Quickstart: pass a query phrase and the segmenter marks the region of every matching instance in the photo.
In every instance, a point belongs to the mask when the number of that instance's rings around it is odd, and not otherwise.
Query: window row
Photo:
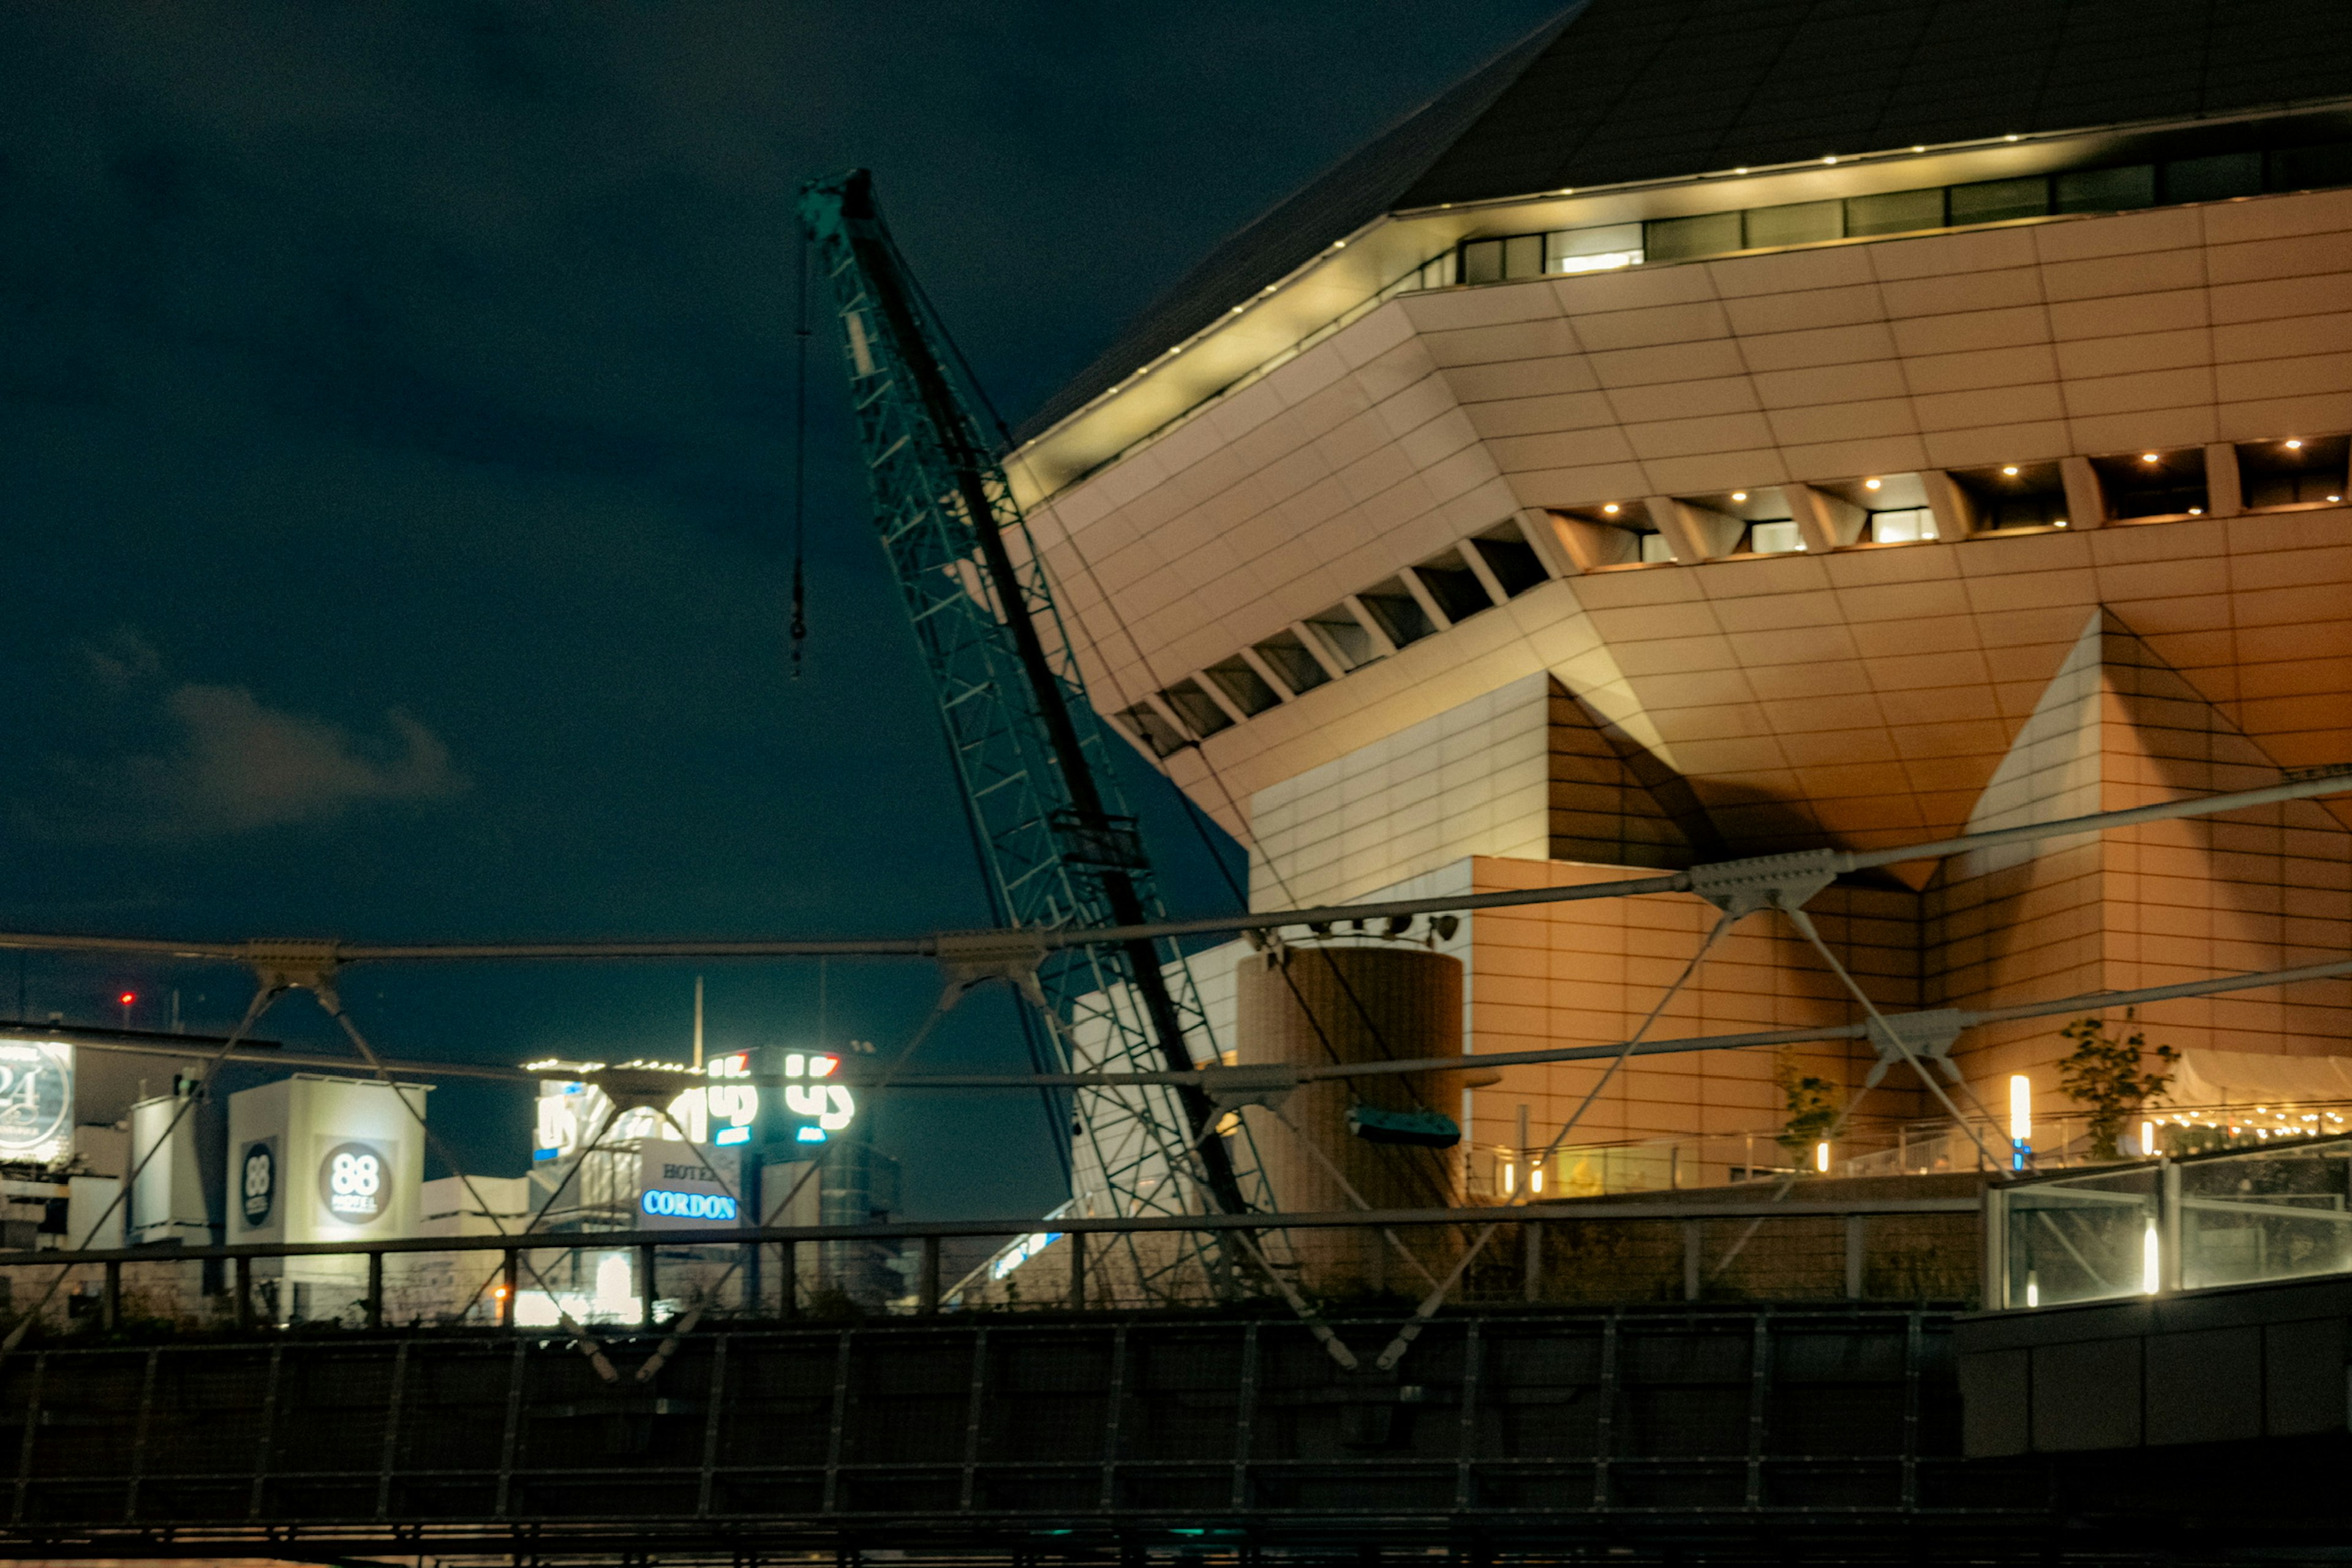
[[[1114,715],[1123,729],[1161,757],[1355,671],[1414,643],[1524,594],[1553,575],[1515,521],[1507,521],[1292,626],[1156,694],[1157,703],[1139,703]]]
[[[1468,240],[1410,275],[1397,291],[1569,274],[1853,238],[1874,237],[2057,215],[2109,212],[2352,184],[2352,143],[2333,143],[2107,167],[1631,223]]]
[[[1711,561],[1858,546],[1963,540],[1979,535],[2341,505],[2352,479],[2352,438],[2340,435],[2132,452],[1952,470],[1765,487],[1692,496],[1634,498],[1554,509],[1563,547],[1580,570]]]
[[[2336,434],[1989,466],[1984,468],[1759,487],[1695,496],[1637,498],[1550,509],[1560,552],[1582,572],[2052,531],[2086,524],[2143,522],[2341,505],[2352,482],[2352,437]],[[1516,521],[1505,521],[1218,662],[1114,716],[1120,727],[1160,758],[1224,731],[1539,586],[1554,574]]]

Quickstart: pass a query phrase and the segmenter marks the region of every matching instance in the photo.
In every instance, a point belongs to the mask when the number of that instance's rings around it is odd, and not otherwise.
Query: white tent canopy
[[[2227,1105],[2261,1106],[2352,1100],[2352,1056],[2308,1056],[2226,1051],[2195,1047],[2184,1050],[2162,1101],[2172,1107],[2200,1107]]]

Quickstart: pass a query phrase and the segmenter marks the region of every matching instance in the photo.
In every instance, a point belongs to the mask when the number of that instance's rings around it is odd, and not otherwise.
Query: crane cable
[[[804,532],[805,500],[805,457],[807,425],[808,286],[807,238],[805,226],[795,217],[795,321],[792,514],[793,556],[789,656],[791,679],[801,678],[806,637]]]

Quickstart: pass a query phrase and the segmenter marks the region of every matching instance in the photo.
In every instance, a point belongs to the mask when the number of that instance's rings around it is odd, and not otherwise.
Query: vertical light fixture
[[[2025,1305],[2030,1309],[2039,1307],[2038,1270],[2028,1269],[2025,1289]]]
[[[2158,1231],[2155,1219],[2151,1217],[2146,1221],[2143,1242],[2143,1264],[2142,1292],[2152,1295],[2158,1292],[2160,1279],[2160,1246]]]
[[[2031,1149],[2032,1086],[2029,1075],[2014,1074],[2010,1079],[2010,1134],[2012,1145],[2012,1169],[2023,1171]]]
[[[2151,1121],[2143,1121],[2140,1125],[2140,1145],[2142,1157],[2153,1157],[2157,1154],[2156,1133],[2156,1124]]]
[[[1829,1142],[1823,1141],[1817,1143],[1814,1153],[1814,1163],[1817,1173],[1826,1174],[1830,1169],[1831,1145]]]

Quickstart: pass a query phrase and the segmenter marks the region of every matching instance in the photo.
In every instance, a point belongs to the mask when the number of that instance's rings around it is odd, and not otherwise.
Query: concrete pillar
[[[1686,564],[1718,559],[1733,553],[1745,525],[1742,521],[1669,498],[1650,498],[1644,504],[1653,523],[1666,541],[1677,562]]]
[[[2243,510],[2242,485],[2235,446],[2227,442],[2206,445],[2204,451],[2208,516],[2231,517],[2240,515]]]
[[[1936,526],[1938,540],[1956,543],[1969,538],[1976,530],[1976,511],[1969,496],[1948,473],[1940,470],[1929,470],[1921,472],[1920,477]]]
[[[2086,458],[2069,455],[2059,461],[2067,500],[2069,527],[2079,530],[2102,527],[2107,520],[2103,494],[2096,473]]]
[[[1799,482],[1790,482],[1780,487],[1808,552],[1825,552],[1858,542],[1869,517],[1865,510],[1843,499]]]

